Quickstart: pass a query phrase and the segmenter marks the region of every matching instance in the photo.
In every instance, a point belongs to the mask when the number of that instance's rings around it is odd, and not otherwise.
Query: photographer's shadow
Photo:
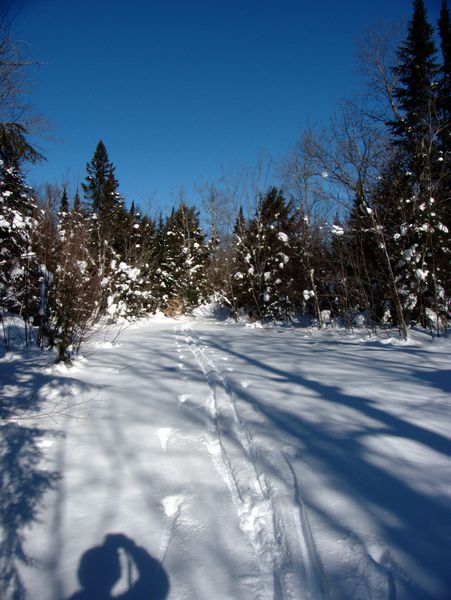
[[[78,579],[82,589],[71,596],[69,600],[166,600],[169,589],[169,582],[167,574],[160,563],[130,539],[121,534],[107,535],[103,544],[87,550],[81,557],[78,570]],[[117,595],[112,593],[117,584],[126,589]]]

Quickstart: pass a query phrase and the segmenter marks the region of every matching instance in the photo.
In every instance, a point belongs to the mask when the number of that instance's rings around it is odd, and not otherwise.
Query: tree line
[[[29,329],[39,325],[39,344],[58,348],[58,360],[69,361],[94,323],[104,316],[134,318],[162,310],[167,314],[182,314],[213,297],[237,316],[243,312],[258,320],[287,320],[298,314],[311,316],[321,328],[329,319],[340,319],[349,327],[362,317],[370,325],[395,324],[404,338],[413,323],[446,332],[450,315],[450,137],[451,29],[447,1],[443,0],[436,32],[429,22],[422,0],[415,0],[407,33],[390,62],[386,43],[379,35],[367,40],[364,59],[369,87],[366,96],[343,103],[327,130],[305,130],[277,172],[277,185],[245,180],[204,185],[200,190],[204,215],[209,217],[208,233],[201,227],[199,209],[182,201],[168,215],[151,218],[121,196],[115,170],[104,143],[100,140],[87,167],[84,183],[71,199],[65,187],[48,186],[44,197],[38,198],[24,181],[23,164],[42,158],[28,142],[28,127],[17,110],[17,97],[25,62],[17,59],[8,26],[0,28],[0,309],[21,315]]]

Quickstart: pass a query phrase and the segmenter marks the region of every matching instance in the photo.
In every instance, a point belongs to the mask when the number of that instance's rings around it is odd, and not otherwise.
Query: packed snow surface
[[[80,600],[100,597],[98,574],[113,572],[104,597],[212,600],[379,600],[446,599],[451,597],[451,487],[450,342],[415,332],[406,344],[388,337],[331,329],[321,332],[295,327],[249,327],[200,315],[193,319],[172,320],[160,317],[127,327],[117,339],[113,330],[100,331],[84,348],[84,357],[65,370],[52,366],[48,353],[12,350],[0,359],[3,424],[1,429],[2,487],[1,597],[9,600],[22,585],[32,600],[65,600],[81,590]],[[120,559],[116,566],[109,560],[113,554]],[[20,560],[25,551],[28,565]]]

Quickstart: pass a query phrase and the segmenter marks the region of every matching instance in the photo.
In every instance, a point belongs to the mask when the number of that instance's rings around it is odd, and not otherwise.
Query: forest
[[[6,14],[0,25],[0,313],[20,315],[31,338],[38,329],[37,344],[56,349],[58,361],[71,362],[91,327],[102,318],[131,320],[160,311],[172,316],[183,314],[212,299],[228,308],[233,318],[245,314],[252,320],[286,321],[303,315],[321,328],[333,321],[351,327],[364,324],[372,328],[393,325],[405,339],[412,324],[430,329],[438,335],[446,334],[449,326],[451,289],[449,232],[451,225],[450,187],[451,31],[448,3],[443,0],[438,23],[431,25],[422,0],[414,0],[412,14],[402,41],[394,49],[387,35],[374,33],[367,39],[362,57],[364,93],[341,103],[329,125],[320,130],[312,127],[302,132],[284,161],[268,174],[263,164],[254,170],[198,186],[199,203],[190,206],[182,197],[169,214],[146,215],[132,200],[122,197],[115,165],[101,139],[86,167],[86,178],[74,195],[63,185],[50,184],[37,191],[27,186],[25,165],[44,159],[29,139],[35,125],[22,101],[31,62],[20,55]]]

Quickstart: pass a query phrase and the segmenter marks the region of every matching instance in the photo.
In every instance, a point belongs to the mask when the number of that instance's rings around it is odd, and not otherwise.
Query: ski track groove
[[[174,497],[167,497],[163,499],[163,505],[165,509],[166,519],[166,525],[164,533],[160,542],[160,545],[158,553],[158,558],[161,564],[163,564],[177,527],[183,501],[183,497],[172,496]],[[176,499],[176,506],[174,511],[172,511],[169,515],[164,502],[172,498]]]
[[[228,486],[238,516],[240,528],[252,546],[260,573],[261,592],[255,600],[322,600],[326,597],[323,570],[308,521],[306,509],[301,499],[299,483],[293,468],[285,454],[281,455],[281,462],[287,464],[288,470],[285,484],[292,478],[289,495],[293,499],[291,521],[295,524],[297,543],[294,549],[287,533],[283,511],[278,510],[277,499],[262,470],[252,434],[240,418],[235,399],[227,381],[226,374],[208,354],[206,345],[195,337],[190,323],[174,328],[175,338],[183,340],[194,357],[205,377],[211,392],[206,400],[206,409],[211,418],[206,445],[216,469]],[[303,559],[301,569],[293,559],[299,556]]]
[[[310,594],[312,600],[327,598],[326,589],[326,584],[323,567],[318,553],[309,521],[306,508],[302,499],[299,482],[294,469],[287,455],[283,453],[285,459],[292,476],[293,480],[294,493],[295,503],[299,508],[296,518],[297,531],[302,554],[306,578],[309,586]]]

